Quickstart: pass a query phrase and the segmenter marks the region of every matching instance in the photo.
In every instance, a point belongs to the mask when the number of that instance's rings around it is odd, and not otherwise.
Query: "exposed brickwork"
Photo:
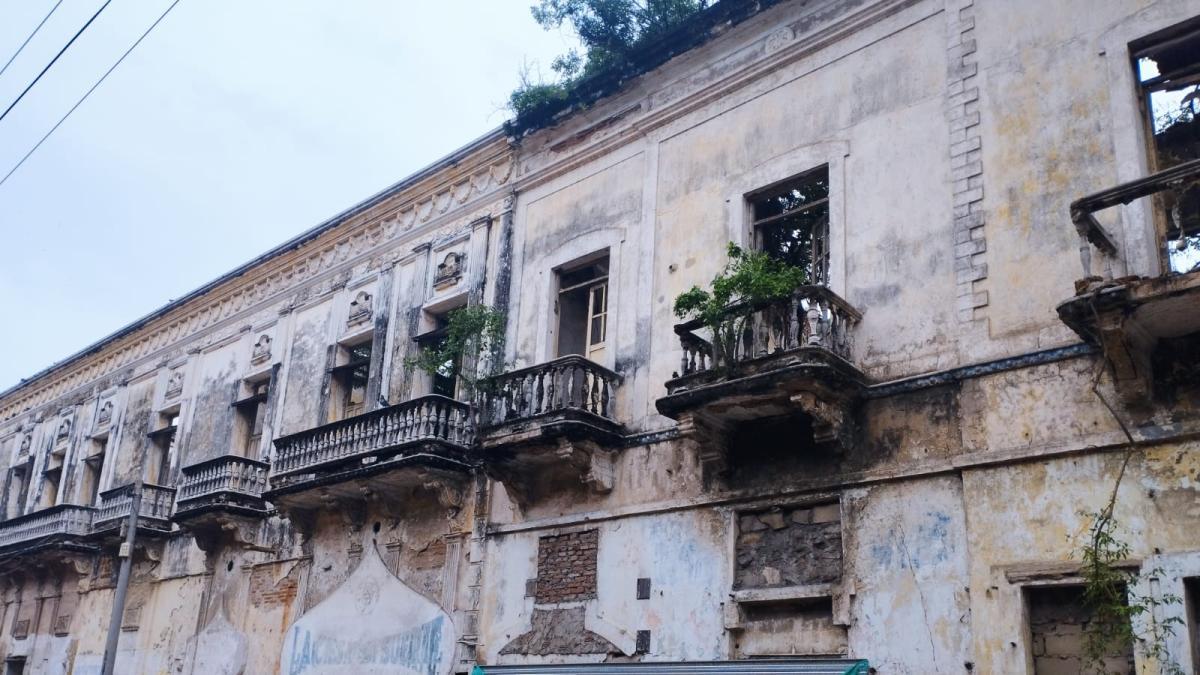
[[[579,601],[596,597],[596,586],[598,529],[553,536],[546,536],[539,539],[537,576],[535,599],[536,603],[554,603]]]
[[[296,596],[298,590],[299,576],[296,568],[276,582],[277,565],[263,565],[257,567],[251,572],[249,586],[251,602],[257,607],[290,605]]]
[[[1029,588],[1027,595],[1029,606],[1030,633],[1035,675],[1072,675],[1088,671],[1084,655],[1084,639],[1091,613],[1085,608],[1081,587]],[[1135,673],[1132,649],[1123,654],[1112,654],[1104,663],[1103,672],[1115,674]]]
[[[840,580],[842,569],[842,550],[840,513],[837,503],[812,507],[778,508],[760,512],[742,514],[739,518],[736,548],[735,588],[779,587],[832,582]]]
[[[955,266],[957,298],[956,309],[960,321],[968,322],[983,318],[981,309],[988,304],[988,293],[982,286],[988,275],[986,259],[985,215],[983,209],[983,171],[976,50],[974,0],[960,0],[950,13],[948,56],[947,118],[949,122]]]

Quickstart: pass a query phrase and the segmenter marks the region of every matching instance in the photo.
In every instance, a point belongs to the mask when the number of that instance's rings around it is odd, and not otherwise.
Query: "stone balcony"
[[[253,543],[252,531],[255,522],[269,514],[270,510],[262,495],[266,488],[269,464],[243,457],[227,455],[197,463],[183,468],[181,482],[177,493],[174,519],[182,527],[192,532],[203,549],[207,543],[219,539],[226,533],[233,533],[236,539],[245,543]]]
[[[439,492],[439,499],[453,507],[453,486],[462,482],[472,466],[471,451],[474,441],[470,405],[443,396],[429,395],[276,439],[270,490],[263,495],[277,507],[297,516],[337,504],[360,503],[363,499],[378,495],[400,500],[414,489],[429,488]]]
[[[624,430],[615,418],[616,393],[622,379],[620,375],[581,356],[571,355],[534,366],[508,372],[490,379],[481,387],[480,402],[479,440],[488,469],[507,485],[508,492],[520,501],[533,497],[534,486],[560,475],[584,483],[600,493],[612,488],[612,453],[623,445]]]
[[[681,435],[702,442],[701,459],[722,469],[730,438],[741,426],[774,420],[797,420],[804,423],[795,428],[811,434],[813,445],[841,448],[851,443],[853,411],[866,386],[865,376],[849,361],[852,332],[862,315],[825,286],[803,286],[788,298],[756,306],[734,305],[725,312],[731,322],[723,332],[733,335],[733,339],[717,339],[710,328],[697,319],[674,326],[683,352],[679,369],[666,384],[667,394],[656,402],[659,412],[678,421]]]
[[[171,531],[171,518],[175,495],[175,488],[142,483],[137,511],[137,524],[139,534],[162,535]],[[102,538],[121,537],[122,525],[127,522],[133,508],[134,497],[138,490],[137,484],[128,484],[100,493],[100,504],[96,511],[92,531],[94,535]]]
[[[1076,295],[1056,308],[1061,320],[1086,341],[1101,347],[1109,362],[1116,387],[1127,406],[1145,406],[1156,396],[1156,371],[1200,373],[1200,355],[1195,348],[1195,335],[1200,332],[1200,228],[1200,160],[1193,160],[1141,179],[1122,184],[1075,201],[1071,206],[1071,217],[1080,238],[1080,254],[1085,278],[1076,282]],[[1118,275],[1125,269],[1125,260],[1114,238],[1096,218],[1094,213],[1149,197],[1154,200],[1153,216],[1158,220],[1160,258],[1162,272],[1155,276]]]
[[[0,526],[0,551],[9,554],[28,552],[36,550],[57,549],[86,551],[92,548],[86,541],[91,532],[96,510],[90,507],[71,505],[58,505],[4,521]]]

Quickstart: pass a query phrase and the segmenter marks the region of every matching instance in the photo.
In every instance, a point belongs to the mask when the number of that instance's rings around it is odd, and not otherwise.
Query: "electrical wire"
[[[27,45],[39,31],[46,22],[55,11],[62,4],[63,0],[58,0],[37,26],[33,30],[25,40],[21,44],[15,52],[0,70],[1,77],[11,64],[19,55]]]
[[[0,181],[1,187],[25,162],[105,80],[125,59],[174,8],[182,0],[174,0],[166,9],[117,60],[60,119],[18,162]]]
[[[17,104],[32,88],[95,20],[106,7],[110,4],[112,0],[106,0],[104,3],[55,56],[17,97],[0,116],[1,122],[7,115]]]

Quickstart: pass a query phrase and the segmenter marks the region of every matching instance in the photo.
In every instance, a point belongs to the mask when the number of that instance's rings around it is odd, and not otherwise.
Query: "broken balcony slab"
[[[1155,384],[1153,360],[1171,355],[1157,354],[1163,341],[1200,335],[1200,271],[1149,278],[1132,277],[1116,280],[1084,290],[1073,298],[1058,305],[1057,311],[1062,321],[1086,341],[1101,347],[1110,363],[1116,387],[1123,400],[1129,405],[1143,405],[1153,397]]]

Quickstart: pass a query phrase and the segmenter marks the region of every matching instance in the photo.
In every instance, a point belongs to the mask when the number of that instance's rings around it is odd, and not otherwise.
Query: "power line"
[[[92,16],[84,25],[41,71],[34,79],[8,107],[0,116],[1,122],[7,115],[28,92],[57,61],[77,39],[94,21],[106,7],[110,4],[112,0],[106,0],[102,6]]]
[[[58,0],[41,21],[21,44],[12,56],[0,70],[0,77],[4,73],[11,64],[19,55],[55,11],[62,3],[63,0]]]
[[[88,90],[63,116],[22,158],[0,181],[1,187],[25,162],[66,120],[100,85],[175,7],[181,0],[174,0],[167,8],[154,22]]]

